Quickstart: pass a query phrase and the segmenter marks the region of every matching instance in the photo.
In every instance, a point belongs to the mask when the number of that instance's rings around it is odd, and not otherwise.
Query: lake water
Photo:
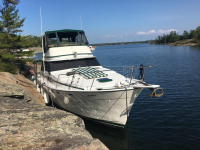
[[[145,81],[150,84],[160,84],[164,91],[164,95],[159,98],[150,98],[149,95],[150,94],[149,90],[144,90],[138,97],[133,106],[128,119],[128,127],[123,130],[119,130],[101,125],[85,120],[86,128],[94,138],[98,138],[110,149],[116,150],[119,149],[132,149],[136,150],[141,149],[151,149],[158,150],[163,149],[167,150],[200,149],[200,48],[198,47],[183,46],[175,47],[167,45],[134,44],[133,44],[131,45],[99,46],[93,53],[96,57],[102,66],[127,66],[144,64],[145,65],[161,65],[158,67],[150,68],[146,70]],[[41,57],[41,53],[36,55]]]

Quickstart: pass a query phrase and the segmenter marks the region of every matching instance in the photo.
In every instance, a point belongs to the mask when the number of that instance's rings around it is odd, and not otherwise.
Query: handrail
[[[97,74],[97,72],[104,71],[102,72],[113,71],[111,70],[115,71],[119,71],[121,70],[123,71],[123,75],[128,76],[126,75],[131,74],[129,85],[130,87],[131,83],[131,82],[134,76],[135,69],[138,68],[144,68],[144,70],[143,75],[141,79],[142,79],[143,82],[144,80],[144,76],[146,67],[147,68],[156,67],[160,65],[151,65],[147,66],[112,66],[112,68],[118,68],[116,69],[103,70],[99,70],[93,71],[95,70],[84,72],[85,73],[75,72],[77,71],[70,72],[72,71],[65,73],[67,74],[60,74],[58,75],[57,84],[61,75],[66,75],[68,76],[73,75],[72,81],[74,78],[74,75],[77,74],[81,75],[82,74],[89,73],[93,73]],[[94,81],[96,77],[94,77],[90,89],[91,90],[94,83]],[[70,86],[71,86],[73,81],[71,82]],[[57,85],[56,83],[56,87],[57,89]],[[109,68],[111,68],[110,66]],[[120,68],[122,69],[119,69]]]
[[[91,90],[94,83],[94,81],[96,78],[97,73],[103,71],[101,72],[114,71],[123,71],[123,75],[128,78],[130,79],[129,84],[128,86],[132,85],[131,82],[134,78],[134,73],[135,75],[136,68],[143,68],[144,70],[142,75],[140,79],[142,80],[140,81],[144,81],[144,76],[146,67],[147,68],[156,67],[160,65],[152,65],[148,66],[113,66],[109,67],[110,69],[105,68],[105,70],[95,70],[87,71],[83,73],[75,71],[69,71],[65,74],[62,74],[64,73],[58,75],[58,77],[53,76],[52,74],[48,74],[47,72],[42,72],[41,70],[40,74],[42,74],[44,76],[52,78],[56,83],[56,88],[58,87],[58,83],[64,84],[61,82],[59,82],[60,78],[60,76],[66,75],[64,76],[69,76],[73,75],[73,76],[71,83],[70,85],[69,83],[69,89],[72,86],[74,78],[76,77],[73,77],[77,74],[80,75],[88,73],[95,73],[95,77],[94,75],[93,80],[91,84],[90,90]],[[83,78],[85,78],[84,75]],[[116,69],[113,69],[114,68]],[[136,76],[135,77],[136,79]],[[69,81],[69,78],[68,79]]]

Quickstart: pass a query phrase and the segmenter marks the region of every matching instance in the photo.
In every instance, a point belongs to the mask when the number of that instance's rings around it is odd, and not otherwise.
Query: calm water
[[[94,52],[93,52],[102,66],[114,66],[137,65],[141,64],[148,65],[161,65],[157,67],[146,69],[145,82],[153,84],[160,84],[166,94],[159,98],[150,98],[148,95],[150,94],[149,90],[145,90],[140,94],[132,108],[128,121],[129,128],[122,130],[115,129],[101,125],[85,120],[86,128],[92,135],[95,138],[99,139],[110,149],[116,150],[119,149],[132,149],[136,150],[141,149],[167,149],[165,150],[178,149],[182,150],[185,149],[200,149],[200,48],[186,46],[174,47],[167,45],[132,44],[134,45],[98,46]]]

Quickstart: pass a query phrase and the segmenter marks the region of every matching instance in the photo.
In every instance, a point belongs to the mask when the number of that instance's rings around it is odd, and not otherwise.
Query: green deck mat
[[[73,72],[74,70],[77,74],[78,73],[85,78],[88,79],[98,78],[103,77],[107,77],[108,75],[104,73],[103,72],[98,70],[94,68],[88,67],[83,68],[73,69]]]

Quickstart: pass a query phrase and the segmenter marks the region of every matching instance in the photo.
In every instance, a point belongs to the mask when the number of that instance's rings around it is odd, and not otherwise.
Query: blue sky
[[[91,44],[97,43],[123,42],[149,40],[154,39],[159,35],[166,34],[175,29],[181,35],[185,29],[188,31],[195,28],[200,25],[200,0],[139,0],[90,0],[21,0],[18,6],[20,18],[27,17],[22,28],[24,31],[21,35],[31,35],[41,36],[40,17],[40,6],[42,9],[43,31],[62,29],[81,29],[80,16],[82,21],[82,28],[86,33],[87,38]],[[0,1],[2,5],[2,0],[0,0]]]

